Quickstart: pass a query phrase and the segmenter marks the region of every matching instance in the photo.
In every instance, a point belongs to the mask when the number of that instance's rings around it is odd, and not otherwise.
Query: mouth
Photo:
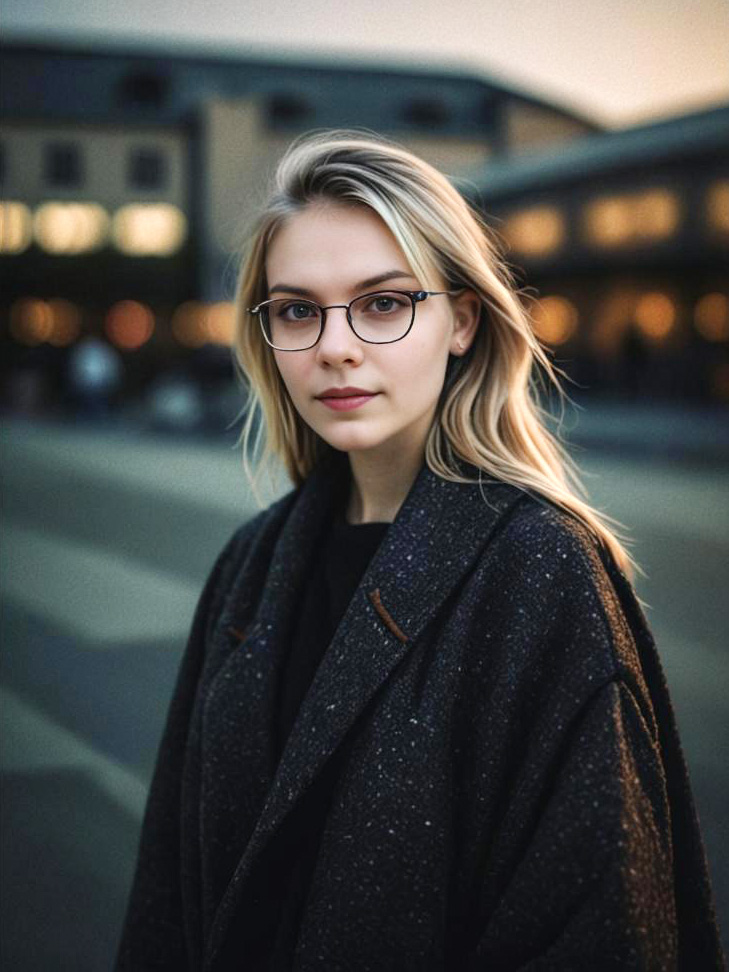
[[[357,390],[342,389],[342,390],[332,390],[317,397],[325,406],[333,410],[342,411],[357,409],[376,397],[380,393],[372,393],[357,389]]]

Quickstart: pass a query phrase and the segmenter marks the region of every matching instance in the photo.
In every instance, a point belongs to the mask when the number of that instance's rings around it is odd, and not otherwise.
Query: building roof
[[[540,153],[520,156],[511,161],[491,161],[478,176],[472,175],[464,191],[471,195],[477,195],[479,199],[492,201],[534,189],[544,189],[586,181],[594,181],[595,177],[608,172],[613,173],[638,167],[648,169],[667,161],[680,162],[729,151],[729,102],[708,109],[645,125],[580,137]]]

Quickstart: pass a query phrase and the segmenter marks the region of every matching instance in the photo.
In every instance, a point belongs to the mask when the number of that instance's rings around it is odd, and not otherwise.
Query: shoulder
[[[595,533],[575,515],[546,500],[525,493],[512,508],[483,552],[476,578],[481,609],[497,623],[500,631],[508,631],[509,643],[521,642],[532,661],[538,656],[550,664],[583,666],[588,658],[590,666],[600,669],[604,678],[618,676],[627,666],[632,669],[636,650],[632,631],[606,566],[611,557]]]
[[[604,572],[603,558],[606,554],[596,534],[573,513],[564,509],[547,499],[525,493],[503,520],[502,528],[495,537],[494,552],[505,562],[524,575],[529,568],[550,580],[556,572],[563,581],[576,582],[597,576]]]

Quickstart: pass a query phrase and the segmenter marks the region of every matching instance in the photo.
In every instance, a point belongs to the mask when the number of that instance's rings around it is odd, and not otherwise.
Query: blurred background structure
[[[25,971],[109,969],[129,885],[146,791],[179,659],[202,583],[225,540],[256,509],[234,447],[243,396],[231,369],[232,299],[239,250],[278,157],[293,137],[315,128],[356,127],[378,131],[410,147],[447,173],[499,234],[542,340],[569,380],[565,388],[577,406],[564,430],[596,505],[626,524],[647,577],[638,580],[672,690],[705,835],[725,941],[729,930],[729,878],[721,866],[729,848],[725,808],[729,783],[721,742],[729,731],[726,585],[729,539],[729,74],[720,99],[619,129],[542,91],[472,68],[447,66],[436,59],[285,55],[56,38],[6,38],[0,53],[0,343],[4,540],[0,550],[2,749],[0,965]]]
[[[232,374],[229,353],[236,257],[277,160],[292,138],[315,127],[365,127],[392,136],[447,172],[501,235],[522,282],[534,291],[535,328],[584,395],[713,405],[729,403],[729,103],[669,120],[610,132],[548,101],[468,73],[210,57],[9,42],[2,51],[0,253],[3,405],[12,412],[82,411],[87,399],[77,386],[77,346],[91,335],[116,349],[118,380],[105,391],[112,410],[146,403],[161,423],[220,426]]]

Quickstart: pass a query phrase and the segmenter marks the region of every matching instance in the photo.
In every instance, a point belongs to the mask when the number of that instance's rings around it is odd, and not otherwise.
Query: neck
[[[404,451],[401,443],[394,443],[390,446],[380,447],[375,451],[353,451],[349,453],[351,476],[351,487],[346,512],[346,520],[352,524],[375,522],[393,522],[424,462],[424,447]]]

